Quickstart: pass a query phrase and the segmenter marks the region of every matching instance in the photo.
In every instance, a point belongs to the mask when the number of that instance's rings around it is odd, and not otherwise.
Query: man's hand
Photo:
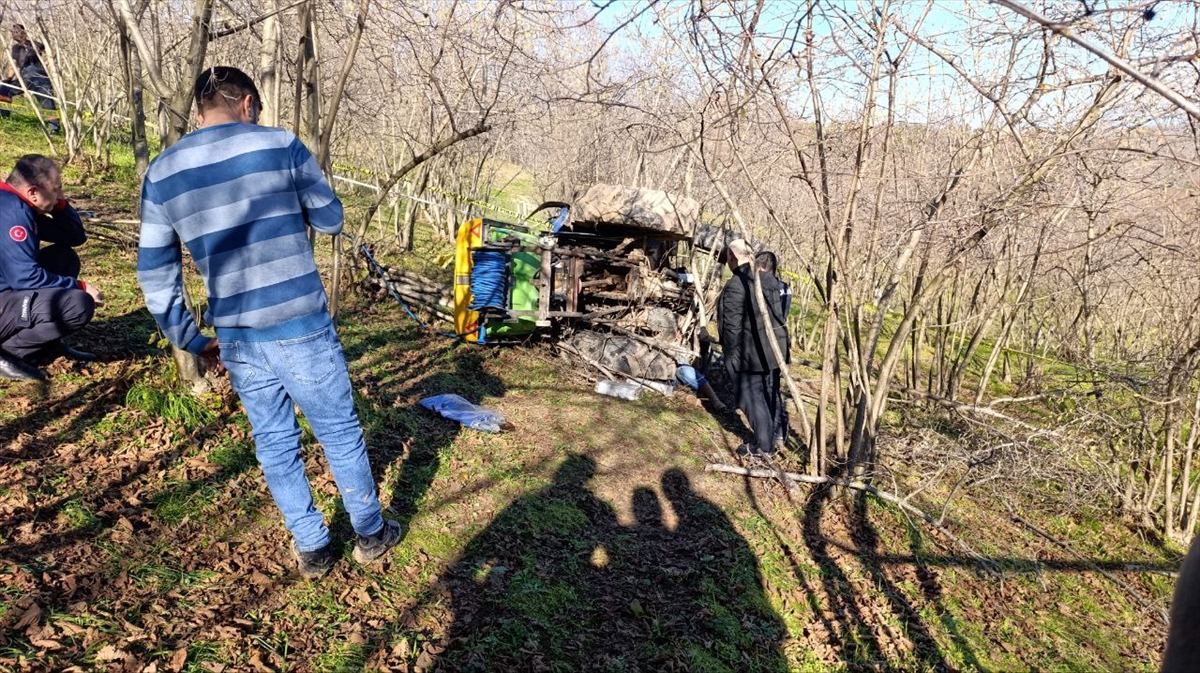
[[[103,305],[103,294],[90,282],[84,283],[84,291],[92,297],[96,305],[99,306]]]
[[[199,352],[199,356],[203,365],[206,370],[210,370],[218,374],[224,373],[226,369],[220,359],[219,342],[218,338],[212,338],[208,342]]]

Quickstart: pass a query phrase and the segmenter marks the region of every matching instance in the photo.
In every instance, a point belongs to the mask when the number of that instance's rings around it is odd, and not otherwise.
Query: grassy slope
[[[1164,630],[1118,587],[1063,550],[1030,534],[985,502],[961,501],[951,525],[978,549],[1001,559],[1002,575],[982,575],[966,555],[878,502],[804,490],[791,500],[776,485],[702,472],[709,456],[726,457],[738,439],[684,395],[626,403],[594,395],[562,364],[535,350],[473,348],[419,333],[396,307],[350,299],[340,328],[383,501],[409,534],[384,564],[362,568],[346,557],[322,582],[299,582],[286,556],[287,538],[258,471],[245,417],[228,390],[200,402],[178,394],[171,383],[169,358],[149,344],[154,327],[138,301],[131,252],[97,241],[86,247],[85,267],[102,270],[110,302],[77,342],[102,354],[104,362],[85,366],[56,362],[51,385],[0,384],[0,669],[157,665],[158,670],[298,670],[417,669],[440,663],[444,670],[823,670],[840,669],[1152,669]],[[1167,577],[1121,570],[1129,562],[1167,567],[1175,558],[1114,523],[1025,514],[1160,604],[1170,591]],[[494,436],[467,430],[417,409],[416,399],[453,391],[504,413],[518,431]],[[351,534],[318,448],[307,432],[304,443],[317,501],[342,542]],[[8,126],[0,163],[37,144],[33,135]],[[89,203],[100,214],[125,213],[129,196]],[[132,185],[90,179],[85,190],[132,193]],[[66,179],[69,193],[85,177],[72,170]]]

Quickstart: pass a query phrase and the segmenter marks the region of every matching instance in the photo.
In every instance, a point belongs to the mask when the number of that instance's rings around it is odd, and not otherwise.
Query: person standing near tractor
[[[738,406],[746,415],[754,435],[754,441],[738,448],[738,452],[744,457],[771,457],[775,451],[775,432],[780,394],[780,370],[787,360],[787,335],[780,316],[776,315],[781,306],[778,283],[771,274],[760,273],[759,278],[767,302],[767,311],[763,313],[755,295],[755,252],[744,239],[737,239],[730,242],[724,254],[733,274],[723,289],[718,300],[718,311],[720,339],[728,375],[736,390]],[[769,342],[768,329],[773,334],[784,356],[783,362],[777,358]]]
[[[203,71],[194,84],[198,128],[161,153],[148,167],[142,189],[138,276],[149,309],[171,343],[201,357],[207,367],[226,368],[252,425],[256,454],[273,497],[292,536],[292,550],[303,578],[318,578],[331,568],[336,558],[324,516],[316,510],[300,449],[301,431],[294,413],[297,405],[305,415],[322,446],[356,535],[353,557],[361,564],[379,559],[402,538],[400,525],[383,517],[352,392],[346,362],[327,307],[327,299],[307,237],[308,227],[332,235],[343,228],[343,208],[309,150],[287,130],[257,126],[262,100],[251,78],[237,68],[218,66]],[[186,245],[205,283],[209,304],[205,319],[216,328],[217,338],[203,336],[183,301],[181,245]]]

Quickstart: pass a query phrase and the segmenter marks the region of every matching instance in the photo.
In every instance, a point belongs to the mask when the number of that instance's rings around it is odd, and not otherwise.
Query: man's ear
[[[256,114],[256,109],[257,104],[253,95],[247,94],[241,101],[240,108],[240,112],[244,120],[249,123],[254,124],[258,124],[258,114]]]

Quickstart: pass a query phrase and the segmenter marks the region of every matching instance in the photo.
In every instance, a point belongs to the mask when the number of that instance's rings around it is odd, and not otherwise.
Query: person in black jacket
[[[19,159],[6,182],[0,183],[0,378],[19,379],[44,379],[45,375],[24,360],[34,354],[59,355],[78,360],[92,360],[95,356],[69,348],[60,339],[90,323],[101,296],[95,285],[78,279],[82,262],[73,248],[87,241],[80,214],[63,198],[60,170],[52,159],[39,155],[25,155]],[[43,248],[39,247],[42,240],[53,244]]]
[[[777,319],[779,323],[773,324],[773,328],[783,325],[783,338],[779,343],[786,362],[790,362],[790,336],[786,328],[791,304],[792,294],[790,287],[779,277],[777,256],[772,251],[762,251],[756,255],[755,266],[758,273],[765,278],[769,277],[775,280],[778,290],[767,293],[767,284],[764,282],[764,294],[771,309],[773,319]],[[782,398],[781,370],[776,370],[775,395],[775,412],[773,416],[773,442],[775,447],[785,446],[788,425],[786,407]]]
[[[0,81],[0,103],[10,103],[15,96],[28,92],[32,103],[40,106],[49,111],[56,110],[53,87],[42,61],[42,55],[45,49],[44,45],[29,38],[22,24],[14,24],[10,30],[13,41],[10,52],[11,62],[4,79]],[[46,119],[47,130],[51,133],[57,133],[61,124],[57,118]],[[8,117],[9,111],[0,106],[0,117]]]
[[[723,289],[718,301],[719,331],[727,372],[736,389],[738,405],[744,412],[754,432],[754,442],[739,449],[739,453],[755,456],[773,455],[776,414],[780,398],[780,369],[788,360],[788,345],[786,327],[781,313],[780,286],[772,274],[758,273],[767,306],[766,312],[762,311],[755,293],[754,252],[746,241],[737,239],[729,243],[726,260],[734,273]],[[767,334],[773,334],[782,358],[776,356]]]

